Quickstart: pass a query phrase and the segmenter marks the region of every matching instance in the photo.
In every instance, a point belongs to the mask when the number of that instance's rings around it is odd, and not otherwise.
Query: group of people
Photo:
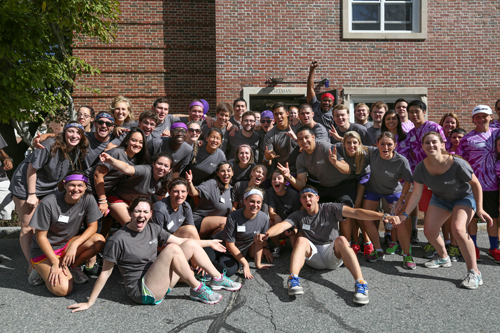
[[[9,188],[21,223],[20,244],[28,264],[28,282],[33,285],[45,284],[54,295],[63,296],[71,292],[73,285],[87,282],[90,276],[98,276],[88,302],[69,306],[74,311],[88,309],[96,300],[116,264],[120,268],[128,297],[140,304],[159,304],[179,280],[189,285],[191,299],[214,305],[221,299],[220,290],[239,291],[241,284],[228,278],[239,272],[247,279],[253,278],[248,259],[253,259],[256,269],[266,269],[280,255],[287,238],[292,246],[288,292],[291,296],[304,293],[299,276],[304,264],[316,269],[335,269],[344,264],[354,278],[354,304],[369,303],[368,285],[363,277],[357,256],[362,250],[367,261],[374,263],[401,250],[404,268],[416,269],[410,244],[418,243],[417,218],[419,210],[425,212],[424,233],[429,242],[424,248],[428,268],[449,267],[462,257],[468,269],[462,287],[476,290],[483,282],[477,263],[480,258],[476,242],[477,220],[486,221],[490,244],[488,255],[500,264],[498,244],[499,182],[500,122],[492,120],[492,109],[485,105],[476,106],[471,113],[475,129],[466,134],[454,113],[445,114],[440,124],[426,120],[427,106],[421,101],[397,100],[393,111],[383,102],[356,105],[354,112],[355,124],[349,121],[349,107],[335,103],[334,97],[327,93],[318,98],[314,90],[314,73],[319,63],[314,62],[310,65],[306,104],[289,108],[281,101],[262,113],[247,111],[247,102],[239,97],[232,105],[224,102],[217,105],[214,118],[207,116],[209,105],[205,100],[195,100],[189,105],[187,117],[173,117],[167,98],[159,98],[135,120],[130,101],[120,95],[112,101],[110,110],[97,113],[89,106],[80,107],[76,120],[68,122],[60,134],[37,135],[33,143],[35,150],[15,169]],[[2,149],[6,145],[0,137],[0,159],[4,170],[12,169],[12,162]],[[387,248],[383,250],[379,233],[380,220],[385,224]],[[117,232],[110,232],[113,220],[122,226]],[[500,114],[500,99],[494,107]]]

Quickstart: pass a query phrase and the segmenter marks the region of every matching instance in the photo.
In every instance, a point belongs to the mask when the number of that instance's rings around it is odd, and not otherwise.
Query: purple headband
[[[181,122],[177,122],[173,124],[172,123],[170,130],[174,130],[176,128],[182,128],[186,130],[186,131],[188,130],[187,125]]]
[[[310,192],[311,193],[315,194],[316,196],[320,196],[319,195],[314,189],[310,188],[305,188],[300,192],[300,196],[302,196],[302,194]]]
[[[268,110],[266,110],[261,113],[261,118],[264,119],[262,118],[267,118],[274,119],[274,117],[272,111]]]
[[[203,103],[198,101],[196,101],[192,102],[189,106],[189,110],[190,109],[194,106],[202,106],[200,107],[204,108],[204,104]]]
[[[71,181],[82,181],[88,184],[88,179],[86,176],[78,174],[73,174],[64,178],[64,181],[65,183]]]
[[[114,124],[114,119],[112,115],[106,112],[102,112],[98,114],[97,115],[95,118],[96,122],[98,119],[105,118],[113,122]]]
[[[207,101],[203,99],[200,99],[201,103],[202,101],[203,107],[203,111],[204,115],[208,113],[209,109],[209,105]]]
[[[72,122],[67,124],[64,126],[64,129],[73,128],[71,127],[82,129],[80,130],[84,130],[84,127],[80,124],[76,122]]]

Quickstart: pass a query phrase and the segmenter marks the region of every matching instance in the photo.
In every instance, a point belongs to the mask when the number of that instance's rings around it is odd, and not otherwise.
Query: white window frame
[[[347,0],[343,0],[343,38],[346,39],[427,39],[427,0],[413,0],[414,4],[416,8],[413,11],[413,23],[414,21],[413,31],[388,31],[378,30],[354,31],[351,29],[352,25],[352,7],[353,3],[359,3],[359,1]],[[384,11],[381,9],[380,17],[381,21],[384,22]],[[374,1],[366,1],[366,4],[372,3],[373,4],[378,3]],[[382,30],[383,28],[383,23],[382,24]]]

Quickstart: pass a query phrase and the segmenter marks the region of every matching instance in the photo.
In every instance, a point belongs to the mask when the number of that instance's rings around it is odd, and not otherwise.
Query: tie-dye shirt
[[[432,131],[439,133],[445,142],[447,141],[442,128],[439,124],[431,121],[426,121],[423,125],[418,128],[413,128],[408,134],[410,146],[411,152],[410,151],[411,158],[409,158],[410,165],[413,172],[417,164],[427,157],[427,156],[422,147],[422,139],[425,134]]]
[[[491,122],[490,121],[489,127],[492,128],[500,128],[500,122],[499,120],[495,120]]]
[[[406,133],[408,133],[415,127],[413,123],[414,122],[408,121],[407,122],[401,123],[403,131]]]
[[[495,160],[496,162],[495,143],[496,133],[499,129],[490,127],[487,132],[478,132],[474,130],[466,134],[461,140],[458,148],[456,154],[461,156],[469,162],[473,169],[475,174],[482,186],[483,191],[498,191],[498,186],[497,177],[495,171]]]
[[[399,153],[399,154],[403,156],[409,161],[410,159],[410,153],[411,149],[409,139],[410,138],[408,134],[406,138],[406,139],[402,141],[399,141],[399,138],[397,134],[396,137],[397,145],[395,151]]]
[[[500,160],[497,160],[495,163],[495,172],[497,179],[497,181],[500,180]],[[497,157],[497,154],[494,154],[495,157]],[[499,188],[497,184],[497,186],[497,191]]]

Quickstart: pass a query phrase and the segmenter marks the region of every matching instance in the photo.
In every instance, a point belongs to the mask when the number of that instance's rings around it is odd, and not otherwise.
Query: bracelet
[[[406,194],[402,194],[400,195],[406,197],[408,195]]]
[[[107,201],[107,198],[106,197],[102,199],[98,199],[99,202],[103,202]]]
[[[267,162],[269,162],[269,160],[267,160],[264,156],[263,160]]]
[[[14,160],[10,157],[6,157],[3,161],[7,160],[7,159],[11,161],[12,163],[13,161]]]
[[[405,212],[403,212],[402,215],[404,216],[408,219],[409,219],[409,215]]]
[[[103,204],[107,204],[107,202],[99,202],[98,205]]]
[[[36,195],[36,191],[35,193],[28,193],[28,195]]]

